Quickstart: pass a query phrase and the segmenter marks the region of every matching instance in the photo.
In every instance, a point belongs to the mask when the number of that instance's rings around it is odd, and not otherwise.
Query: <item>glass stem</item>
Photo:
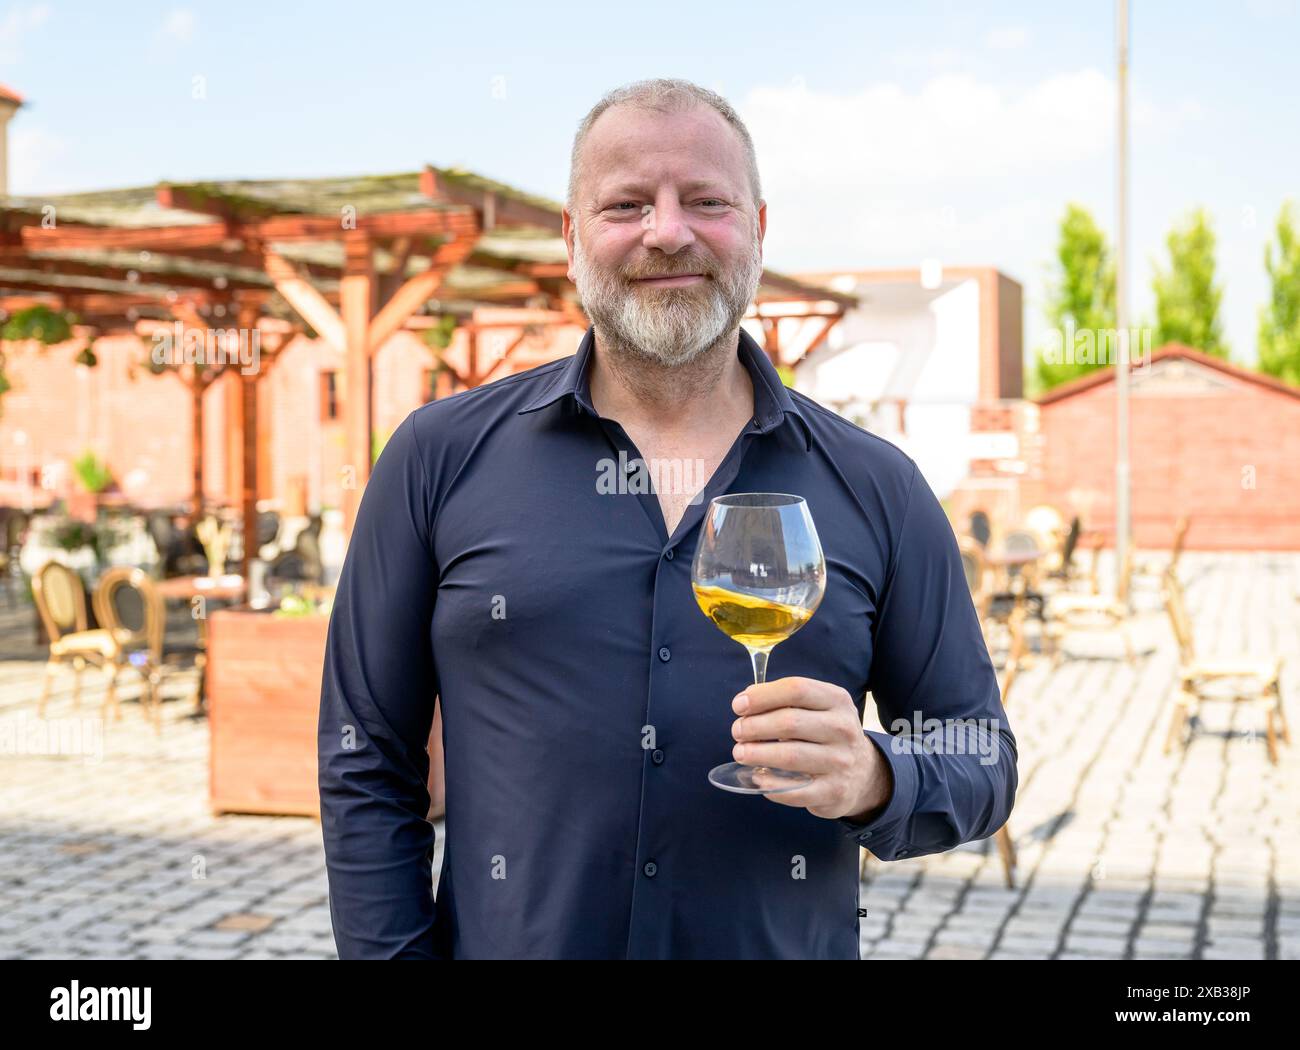
[[[755,684],[764,684],[766,677],[766,671],[770,650],[749,649],[753,670]]]

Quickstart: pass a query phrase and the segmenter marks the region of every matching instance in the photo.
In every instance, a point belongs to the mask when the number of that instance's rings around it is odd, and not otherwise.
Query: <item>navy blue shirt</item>
[[[637,484],[609,485],[610,468],[640,459],[622,426],[593,409],[587,379],[595,338],[589,328],[576,355],[420,407],[408,415],[385,446],[364,492],[330,618],[319,719],[319,787],[332,923],[341,958],[859,958],[859,846],[886,860],[932,854],[994,833],[1008,818],[1017,786],[1016,751],[950,525],[915,463],[898,449],[783,385],[768,357],[742,328],[736,349],[753,382],[755,415],[670,537],[656,495]],[[706,780],[709,769],[732,758],[732,697],[753,681],[747,653],[708,622],[693,598],[690,575],[701,519],[712,496],[747,490],[805,496],[827,559],[825,597],[807,625],[772,651],[767,680],[801,675],[842,686],[863,710],[868,691],[888,732],[865,731],[892,767],[892,798],[868,824],[820,818],[801,808],[719,790]],[[445,844],[436,902],[432,890],[427,747],[436,697],[442,705],[446,782]]]

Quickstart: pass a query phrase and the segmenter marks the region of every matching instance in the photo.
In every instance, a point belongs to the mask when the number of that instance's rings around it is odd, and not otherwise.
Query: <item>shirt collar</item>
[[[769,357],[742,326],[739,330],[738,354],[753,383],[756,422],[760,433],[767,433],[783,423],[787,416],[794,416],[803,433],[806,451],[812,451],[812,434],[804,410],[795,402]],[[567,397],[595,418],[599,415],[591,403],[589,381],[589,365],[595,343],[594,326],[589,326],[575,354],[570,357],[564,367],[553,372],[538,392],[517,414],[523,414],[540,409]]]

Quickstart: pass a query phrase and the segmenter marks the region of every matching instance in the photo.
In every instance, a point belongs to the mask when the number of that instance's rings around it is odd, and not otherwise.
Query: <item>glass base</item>
[[[708,778],[711,784],[726,791],[743,794],[773,794],[797,789],[811,783],[813,778],[808,774],[783,770],[771,767],[751,766],[736,762],[730,762],[711,769]]]

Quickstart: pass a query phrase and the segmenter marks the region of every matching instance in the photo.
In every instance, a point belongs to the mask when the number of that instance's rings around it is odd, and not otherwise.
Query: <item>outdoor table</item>
[[[1044,595],[1034,588],[1032,574],[1020,571],[1036,564],[1046,552],[1037,549],[1028,551],[1013,551],[999,550],[985,554],[985,563],[999,572],[993,600],[1015,600],[1022,597],[1027,605],[1033,604],[1035,614],[1040,620],[1043,615]],[[1025,582],[1022,591],[1015,590],[1013,578],[1018,573]]]
[[[181,576],[166,579],[156,582],[156,589],[165,599],[186,600],[199,596],[221,600],[241,600],[246,590],[244,578],[238,574],[227,574],[219,576]]]
[[[174,577],[158,581],[155,585],[157,592],[166,600],[180,600],[189,601],[198,596],[218,601],[229,602],[242,601],[246,591],[246,582],[241,574],[226,574],[218,576],[186,576]],[[195,716],[206,712],[206,689],[207,615],[196,617],[197,645],[199,651],[200,677]]]

